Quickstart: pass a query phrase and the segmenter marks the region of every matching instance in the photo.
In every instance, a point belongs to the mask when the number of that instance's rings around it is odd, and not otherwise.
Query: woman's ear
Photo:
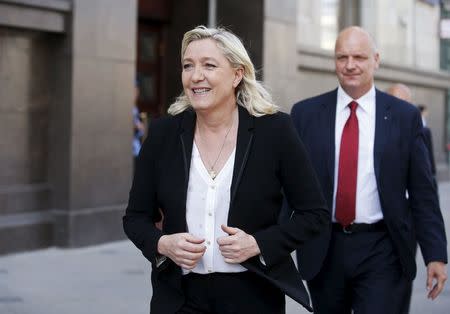
[[[233,87],[236,88],[239,84],[243,78],[244,73],[244,69],[241,67],[239,67],[235,69],[235,77],[233,83]]]

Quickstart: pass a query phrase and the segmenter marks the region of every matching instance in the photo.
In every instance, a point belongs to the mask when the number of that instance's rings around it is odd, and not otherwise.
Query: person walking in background
[[[376,89],[374,85],[374,72],[379,67],[380,58],[372,38],[363,28],[352,26],[339,33],[335,46],[335,69],[339,84],[337,89],[315,97],[301,101],[293,106],[291,115],[298,132],[309,153],[329,206],[332,211],[332,227],[318,238],[302,246],[297,252],[299,268],[308,285],[315,313],[333,314],[358,313],[399,313],[407,289],[416,275],[416,268],[414,252],[417,238],[427,269],[427,281],[428,297],[434,299],[440,294],[446,281],[447,245],[443,220],[440,210],[435,186],[433,182],[422,132],[422,122],[418,110],[410,104]]]
[[[386,92],[388,94],[403,100],[412,104],[412,93],[409,87],[404,84],[400,83],[396,83],[390,86],[389,86]]]
[[[428,111],[425,105],[419,104],[417,107],[421,113],[423,128],[423,139],[428,151],[429,160],[431,168],[431,172],[433,176],[433,180],[437,189],[436,173],[436,169],[434,155],[432,140],[432,136],[431,131],[427,124],[426,118],[428,114]],[[400,83],[397,83],[390,86],[386,91],[389,94],[410,103],[413,103],[411,90],[405,85]]]
[[[423,129],[425,145],[426,145],[429,153],[429,158],[431,165],[431,170],[436,184],[437,186],[436,173],[436,168],[434,156],[433,146],[433,142],[431,130],[428,126],[427,121],[426,119],[428,115],[428,111],[427,107],[423,104],[418,104],[417,106],[421,113],[422,120],[423,124]]]
[[[181,51],[183,93],[168,109],[170,116],[153,121],[139,156],[127,207],[123,222],[125,233],[151,263],[153,293],[150,313],[215,313],[219,314],[244,313],[274,314],[285,313],[285,293],[311,311],[308,295],[290,254],[300,245],[310,241],[328,227],[330,218],[318,181],[303,145],[299,139],[289,116],[278,111],[269,94],[256,80],[254,67],[242,43],[235,35],[221,28],[216,29],[200,26],[184,34]],[[294,212],[292,219],[282,224],[276,223],[282,201],[282,189]],[[159,208],[165,216],[161,231],[153,223],[160,219]]]
[[[145,132],[145,125],[142,120],[137,104],[139,97],[140,92],[139,87],[139,83],[136,79],[135,86],[135,97],[133,105],[132,113],[133,121],[133,132],[132,149],[134,164],[133,169],[136,170],[136,163],[141,147],[143,139]]]

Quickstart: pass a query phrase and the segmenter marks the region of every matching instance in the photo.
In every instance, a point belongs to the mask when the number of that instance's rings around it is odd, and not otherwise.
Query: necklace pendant
[[[210,169],[208,172],[210,176],[213,180],[216,178],[217,174],[213,169]]]

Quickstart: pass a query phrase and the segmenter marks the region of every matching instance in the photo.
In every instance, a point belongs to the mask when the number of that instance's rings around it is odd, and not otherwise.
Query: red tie
[[[358,103],[352,101],[349,105],[351,112],[349,117],[344,127],[341,140],[339,159],[338,180],[338,184],[336,198],[336,208],[335,215],[336,219],[341,225],[346,226],[350,225],[355,220],[355,211],[358,163],[358,151],[359,133],[358,120],[356,114]]]

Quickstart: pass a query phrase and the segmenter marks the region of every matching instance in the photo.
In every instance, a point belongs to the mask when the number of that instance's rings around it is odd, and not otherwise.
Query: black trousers
[[[183,276],[182,284],[186,300],[184,306],[176,313],[181,314],[249,314],[253,313],[264,314],[285,314],[285,294],[265,279],[258,276],[248,271],[239,273],[215,273],[204,275],[193,273]]]
[[[366,232],[347,234],[337,231],[333,231],[329,250],[323,266],[319,274],[312,280],[308,284],[315,313],[324,314],[350,314],[353,309],[353,314],[399,314],[411,282],[403,276],[400,262],[398,256],[386,231]]]
[[[403,301],[403,302],[400,313],[403,314],[408,314],[410,311],[410,307],[412,295],[413,287],[413,283],[412,281],[408,287],[407,286],[405,297]],[[417,252],[417,244],[414,251],[414,255],[416,256]]]

